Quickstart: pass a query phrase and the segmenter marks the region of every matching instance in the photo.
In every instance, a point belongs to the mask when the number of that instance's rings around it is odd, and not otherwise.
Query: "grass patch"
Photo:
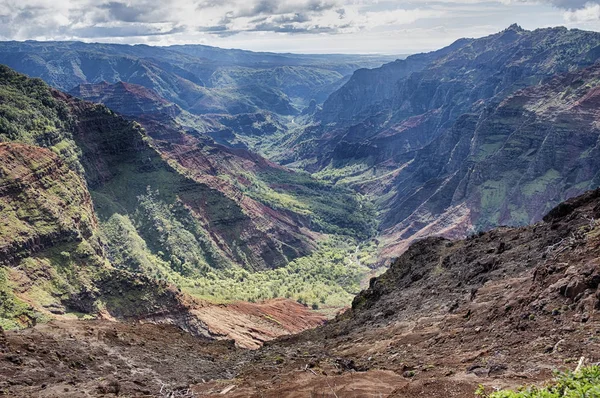
[[[316,231],[329,234],[344,235],[363,240],[369,239],[376,231],[376,213],[373,204],[363,196],[347,188],[333,185],[327,182],[315,179],[307,173],[301,172],[292,173],[284,171],[273,170],[268,172],[259,173],[253,180],[252,186],[246,189],[248,195],[274,208],[295,211],[298,215],[307,215],[311,222],[310,228]],[[276,196],[281,200],[272,200]],[[286,201],[282,201],[285,197]]]
[[[544,193],[547,189],[548,186],[556,180],[561,178],[560,173],[556,170],[550,168],[545,174],[522,186],[522,191],[525,196],[529,198],[537,194]]]

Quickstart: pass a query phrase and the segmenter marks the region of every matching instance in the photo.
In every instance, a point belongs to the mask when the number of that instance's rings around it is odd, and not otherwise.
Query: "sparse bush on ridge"
[[[483,387],[479,388],[475,395],[484,398],[593,398],[600,397],[600,366],[595,365],[593,366],[585,367],[578,371],[572,372],[571,371],[558,373],[553,383],[547,386],[543,387],[530,386],[521,388],[517,391],[499,391],[488,394]]]

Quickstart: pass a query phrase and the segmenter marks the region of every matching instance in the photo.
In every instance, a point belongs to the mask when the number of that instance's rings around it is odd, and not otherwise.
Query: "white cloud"
[[[588,3],[584,8],[565,12],[565,20],[572,23],[575,22],[587,22],[600,20],[600,4]]]
[[[589,4],[597,4],[600,0],[501,0],[503,3],[508,4],[520,3],[524,4],[548,4],[554,6],[558,8],[570,10],[576,10],[584,8]]]
[[[423,19],[440,17],[445,13],[438,9],[414,7],[412,2],[406,2],[411,6],[406,8],[399,4],[390,2],[345,0],[201,0],[173,0],[167,3],[161,0],[107,0],[100,2],[89,0],[65,0],[59,1],[37,0],[0,0],[0,9],[6,10],[1,15],[4,28],[0,28],[0,33],[6,38],[22,39],[26,38],[53,37],[59,38],[72,36],[86,38],[111,36],[120,37],[149,34],[169,34],[184,30],[192,33],[198,31],[220,36],[226,36],[243,32],[302,33],[348,33],[385,26],[402,26]]]
[[[361,52],[399,52],[437,48],[463,36],[473,37],[498,31],[515,22],[528,29],[565,23],[572,27],[596,27],[589,20],[598,20],[598,0],[587,5],[583,0],[434,0],[430,1],[408,0],[172,0],[168,2],[161,0],[0,0],[0,39],[76,40],[133,43],[169,44],[174,43],[204,43],[228,47],[239,47],[259,50]]]

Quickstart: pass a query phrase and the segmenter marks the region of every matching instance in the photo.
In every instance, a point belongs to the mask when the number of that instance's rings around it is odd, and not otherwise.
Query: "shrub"
[[[485,398],[587,398],[600,397],[600,366],[591,366],[582,369],[576,372],[569,372],[559,373],[551,385],[544,387],[534,387],[536,386],[523,387],[516,391],[500,391],[489,394],[486,393],[483,387],[479,388],[475,395]]]

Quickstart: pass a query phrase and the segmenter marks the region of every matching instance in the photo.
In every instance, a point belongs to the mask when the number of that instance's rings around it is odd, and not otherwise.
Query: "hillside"
[[[415,243],[380,277],[371,280],[368,288],[355,298],[351,309],[323,327],[267,345],[255,360],[277,357],[285,358],[276,371],[267,372],[258,383],[253,369],[245,369],[238,384],[248,388],[231,396],[277,396],[297,391],[331,393],[332,389],[340,395],[363,396],[382,392],[392,397],[472,397],[480,383],[488,388],[513,388],[550,379],[553,369],[573,368],[582,355],[591,363],[598,363],[600,350],[597,331],[599,325],[600,293],[599,235],[600,191],[595,189],[561,204],[549,212],[540,223],[525,227],[496,229],[457,241],[440,238],[428,238]],[[304,371],[293,385],[268,380],[276,372],[284,380],[305,364],[313,371]]]
[[[43,314],[32,310],[27,301],[29,295],[41,294],[40,303],[51,312],[65,312],[62,303],[51,294],[80,290],[94,273],[99,272],[102,266],[101,249],[97,237],[97,222],[89,194],[83,181],[50,151],[20,144],[0,144],[2,163],[0,170],[0,207],[2,211],[0,222],[0,257],[2,265],[0,290],[2,299],[0,319],[4,328],[20,324],[30,326],[43,319]],[[61,252],[74,269],[83,268],[83,272],[57,274],[51,264],[60,260]],[[93,263],[98,270],[87,269],[83,265],[87,262]],[[21,268],[4,268],[16,264],[22,264]],[[11,281],[19,283],[16,287],[9,286]],[[27,272],[38,268],[36,273]]]
[[[81,86],[72,92],[86,99],[110,105],[111,109],[141,124],[152,141],[153,145],[167,161],[177,165],[186,175],[219,191],[244,208],[246,213],[256,217],[270,218],[287,223],[289,231],[297,226],[318,232],[368,238],[373,227],[368,208],[358,209],[363,204],[351,190],[336,187],[312,178],[305,173],[293,172],[243,148],[232,148],[214,142],[207,131],[199,131],[198,128],[206,128],[205,120],[194,119],[184,111],[173,108],[160,101],[156,94],[139,86],[123,83],[112,85],[101,84]],[[143,104],[144,111],[140,112],[138,107],[131,104]],[[267,205],[270,210],[260,210]]]
[[[573,369],[582,355],[592,364],[599,361],[600,345],[597,337],[600,281],[599,244],[600,190],[595,190],[562,204],[551,211],[542,222],[526,227],[497,229],[459,241],[431,238],[413,244],[381,277],[372,279],[368,288],[355,298],[351,309],[322,327],[268,343],[259,351],[238,350],[227,344],[198,341],[165,326],[116,324],[109,328],[101,322],[55,322],[26,331],[6,332],[2,344],[7,360],[1,362],[0,375],[15,378],[0,387],[15,397],[58,393],[70,396],[87,393],[92,396],[118,392],[132,396],[158,395],[166,391],[191,392],[199,396],[266,397],[321,395],[359,397],[373,395],[396,397],[472,397],[480,384],[490,391],[495,388],[513,388],[525,384],[540,384],[551,377],[553,369]],[[50,369],[65,369],[72,363],[77,364],[77,375],[62,377]],[[120,357],[109,354],[116,349]]]
[[[99,102],[92,92],[85,92],[86,85],[126,83],[131,87],[140,86],[152,91],[152,95],[177,106],[176,112],[185,111],[180,119],[206,133],[220,143],[229,146],[247,148],[263,153],[278,152],[278,145],[273,149],[274,142],[284,139],[289,130],[297,127],[294,120],[311,104],[319,105],[334,91],[344,84],[357,68],[379,66],[396,58],[388,56],[364,55],[308,55],[259,53],[237,50],[229,50],[199,45],[160,47],[141,45],[126,45],[72,42],[28,42],[0,42],[0,62],[31,77],[39,77],[54,88]],[[79,86],[83,86],[84,92],[76,93]]]
[[[554,204],[600,185],[600,170],[596,154],[600,137],[596,124],[597,106],[598,66],[556,77],[541,85],[521,90],[501,101],[485,108],[480,115],[474,114],[463,115],[448,134],[435,140],[423,150],[393,183],[404,187],[387,200],[392,214],[385,223],[396,242],[413,235],[420,236],[441,232],[461,235],[464,231],[485,230],[498,225],[522,225],[540,220]],[[429,222],[434,216],[445,221],[441,225]],[[406,204],[421,201],[418,209]],[[418,190],[425,183],[427,190]]]
[[[156,133],[164,129],[167,131],[184,130],[201,136],[206,142],[211,142],[210,138],[231,148],[248,149],[251,145],[254,137],[273,136],[284,133],[287,129],[284,123],[277,117],[266,111],[251,113],[212,115],[195,115],[168,101],[162,97],[155,91],[136,84],[121,82],[110,84],[106,82],[95,84],[81,84],[68,92],[72,95],[90,102],[105,104],[110,109],[141,123],[148,129]],[[170,133],[162,132],[165,136]]]
[[[56,317],[76,319],[85,315],[131,319],[140,319],[161,314],[165,321],[176,324],[194,334],[208,336],[209,332],[201,321],[189,319],[185,324],[176,318],[186,316],[185,298],[172,287],[157,282],[148,276],[132,273],[114,268],[108,261],[104,252],[105,247],[93,207],[91,198],[84,181],[50,150],[22,144],[2,143],[0,147],[3,162],[0,177],[0,203],[2,208],[0,273],[0,326],[9,329],[32,326]]]

